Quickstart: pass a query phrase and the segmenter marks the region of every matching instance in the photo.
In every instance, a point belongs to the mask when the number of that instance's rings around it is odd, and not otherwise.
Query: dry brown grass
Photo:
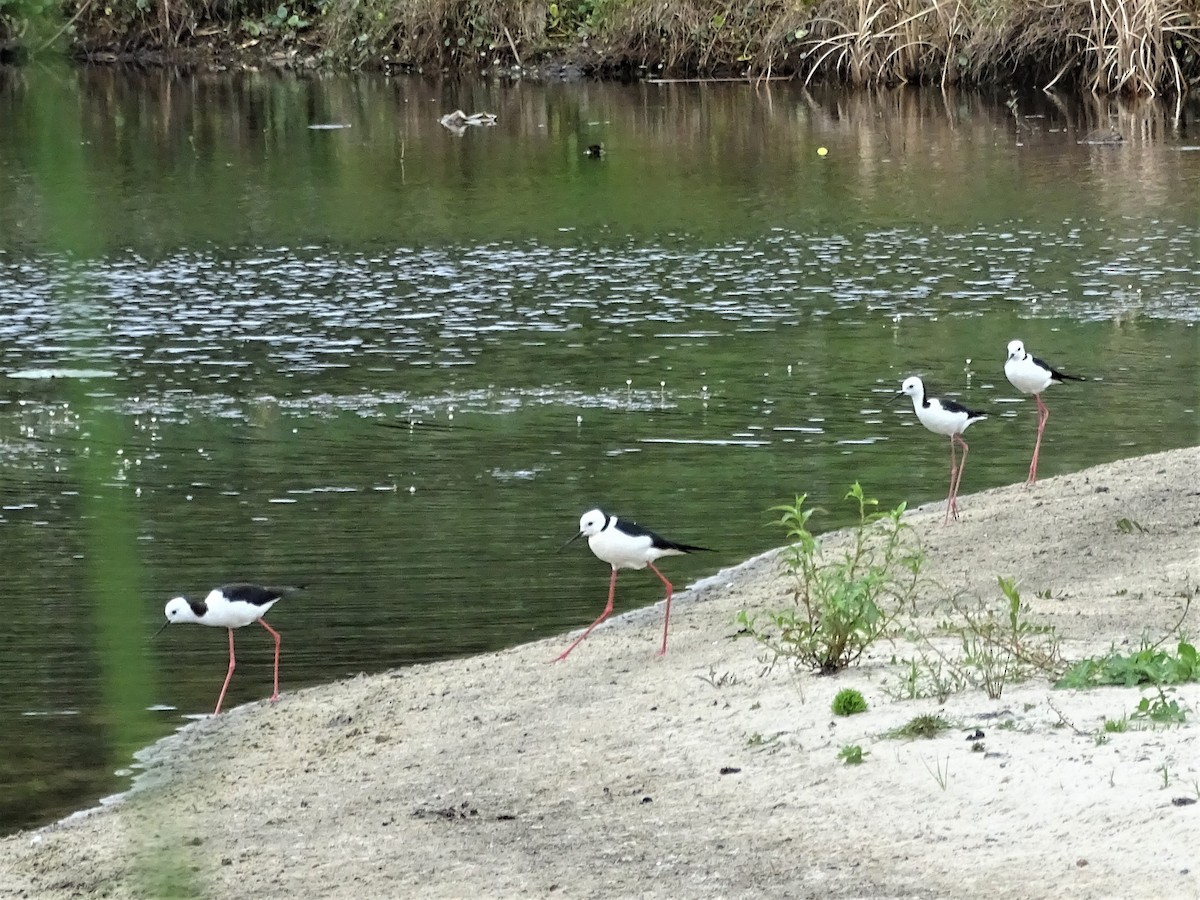
[[[420,69],[471,72],[502,64],[535,65],[547,59],[576,62],[599,73],[684,76],[793,74],[811,81],[846,82],[855,85],[900,83],[1066,85],[1102,93],[1182,95],[1200,83],[1200,0],[747,0],[556,0],[466,0],[296,0],[287,7],[305,21],[297,27],[279,21],[277,0],[69,0],[62,11],[78,30],[77,46],[160,52],[190,44],[297,51],[304,57],[367,67],[405,65]],[[0,0],[0,33],[4,27],[4,3]]]
[[[967,39],[964,2],[959,0],[826,0],[812,23],[813,35],[807,46],[807,80],[829,77],[829,69],[858,87],[868,83],[951,82],[958,79],[960,49]]]
[[[733,4],[719,0],[679,0],[667,3],[650,0],[608,3],[604,8],[599,43],[603,56],[612,66],[658,74],[692,75],[764,72],[783,62],[787,52],[787,41],[771,26],[802,5],[772,0],[758,4]]]
[[[832,74],[853,84],[923,81],[989,83],[1013,80],[1049,87],[1064,80],[1100,93],[1185,93],[1200,73],[1200,5],[1189,9],[1186,0],[1013,0],[1002,5],[968,3],[963,0],[827,0],[814,20],[807,78],[828,78]]]
[[[548,12],[548,2],[504,2],[500,0],[361,0],[333,5],[326,20],[325,43],[338,56],[355,63],[378,62],[386,55],[389,62],[420,67],[459,69],[486,66],[498,56],[519,63],[544,43]]]
[[[1186,92],[1187,80],[1179,59],[1185,55],[1179,51],[1189,48],[1193,59],[1200,53],[1200,18],[1184,9],[1180,0],[1089,0],[1091,15],[1087,29],[1078,36],[1085,44],[1085,55],[1089,61],[1085,75],[1087,86],[1094,91],[1108,93],[1155,93],[1163,91]]]

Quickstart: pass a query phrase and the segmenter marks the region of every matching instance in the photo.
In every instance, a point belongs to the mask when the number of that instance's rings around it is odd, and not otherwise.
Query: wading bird
[[[708,551],[708,548],[673,542],[633,522],[593,509],[581,516],[578,533],[562,546],[565,547],[580,537],[587,537],[590,549],[597,557],[612,567],[607,603],[603,612],[555,661],[562,661],[599,624],[612,613],[618,568],[641,569],[649,567],[666,586],[666,605],[662,646],[659,655],[666,653],[671,600],[673,592],[672,584],[652,563],[663,556],[682,555],[697,551]]]
[[[182,596],[171,599],[165,606],[166,621],[156,634],[160,634],[171,623],[192,623],[227,628],[229,635],[229,664],[226,677],[213,714],[218,715],[235,667],[234,639],[233,630],[257,621],[273,636],[275,645],[274,666],[274,689],[269,702],[277,702],[279,695],[279,662],[281,637],[263,618],[279,599],[299,589],[294,587],[267,587],[254,584],[234,583],[213,589],[204,600],[190,600]]]
[[[961,436],[969,425],[988,417],[984,413],[973,411],[961,404],[948,399],[927,396],[922,380],[916,376],[910,376],[903,381],[901,390],[895,398],[906,395],[912,398],[914,409],[918,419],[927,429],[937,434],[950,436],[951,462],[950,486],[948,497],[945,524],[952,518],[958,520],[957,495],[969,448]],[[955,442],[962,446],[961,460],[956,460]]]
[[[1008,356],[1004,366],[1005,375],[1011,384],[1021,392],[1034,395],[1037,403],[1037,436],[1026,484],[1036,483],[1038,461],[1044,428],[1049,415],[1048,410],[1041,397],[1041,393],[1052,384],[1068,381],[1086,381],[1082,377],[1067,375],[1056,370],[1050,365],[1026,352],[1024,345],[1021,340],[1012,340],[1007,344]]]

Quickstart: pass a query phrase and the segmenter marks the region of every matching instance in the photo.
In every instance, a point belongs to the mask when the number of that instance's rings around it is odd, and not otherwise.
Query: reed
[[[1193,61],[1200,52],[1200,16],[1184,9],[1180,0],[1089,0],[1090,17],[1086,27],[1077,37],[1083,44],[1088,62],[1084,83],[1094,92],[1148,94],[1163,92],[1187,93],[1187,77],[1180,60],[1190,56]]]
[[[290,3],[262,0],[70,0],[57,7],[49,0],[0,0],[0,47],[50,32],[79,56],[177,57],[181,53],[236,62],[247,54],[290,66],[408,67],[426,72],[471,73],[515,65],[530,70],[545,62],[572,62],[596,74],[757,77],[783,75],[855,85],[912,83],[990,85],[1065,86],[1096,93],[1181,96],[1200,83],[1200,0],[772,0],[732,5],[722,0],[516,0],[300,0]],[[60,26],[30,29],[33,12],[59,17]]]

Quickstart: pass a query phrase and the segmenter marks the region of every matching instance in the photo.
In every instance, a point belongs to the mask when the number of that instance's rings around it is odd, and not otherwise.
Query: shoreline
[[[289,692],[277,706],[256,702],[187,725],[145,749],[151,757],[121,799],[0,840],[0,896],[49,898],[87,896],[357,897],[365,896],[964,897],[1200,896],[1200,849],[1194,843],[1200,795],[1200,684],[1182,684],[1171,695],[1191,712],[1180,726],[1104,734],[1103,721],[1130,715],[1144,693],[1136,688],[1053,690],[1042,680],[1009,685],[996,701],[975,690],[937,699],[891,699],[904,642],[879,644],[863,663],[831,678],[762,667],[758,645],[735,637],[737,611],[782,608],[788,593],[772,550],[698,581],[674,596],[669,654],[655,657],[663,604],[630,611],[597,628],[566,662],[548,666],[564,635],[481,656],[426,664]],[[1200,581],[1200,446],[1110,463],[1024,487],[1013,485],[960,498],[964,522],[943,528],[941,502],[908,511],[941,589],[998,605],[997,575],[1016,577],[1033,619],[1060,629],[1068,658],[1097,653],[1170,629]],[[931,740],[895,740],[885,733],[926,712],[945,716],[955,727]],[[871,708],[845,719],[830,714],[831,696],[845,686],[862,690]],[[866,752],[862,766],[843,766],[838,749],[857,742]],[[922,622],[935,622],[942,597],[922,599]],[[1194,634],[1200,610],[1191,609],[1181,629]],[[1122,517],[1146,530],[1119,530]]]
[[[841,0],[820,4],[765,3],[717,10],[699,3],[661,4],[637,0],[557,4],[465,2],[378,7],[342,2],[282,5],[273,10],[235,0],[225,4],[120,2],[94,8],[89,0],[73,0],[60,8],[0,9],[0,64],[26,62],[54,46],[88,63],[192,68],[204,71],[270,68],[310,71],[365,69],[426,75],[481,75],[514,79],[576,80],[597,76],[640,80],[652,75],[677,78],[745,76],[749,80],[786,76],[861,88],[921,84],[943,89],[963,85],[1007,92],[1014,83],[1031,90],[1067,86],[1079,93],[1183,97],[1200,81],[1200,39],[1194,33],[1196,0],[1114,12],[1081,2],[1046,5],[968,1],[949,10],[935,5],[911,9],[892,2],[861,6]],[[1112,47],[1140,47],[1118,62]]]

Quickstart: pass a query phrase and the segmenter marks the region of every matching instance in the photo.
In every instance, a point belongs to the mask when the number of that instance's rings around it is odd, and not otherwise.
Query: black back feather
[[[1030,356],[1034,364],[1050,372],[1052,381],[1063,383],[1066,381],[1075,381],[1082,382],[1088,380],[1083,377],[1065,374],[1055,369],[1049,364],[1037,357]]]
[[[673,549],[684,553],[697,552],[716,552],[709,548],[672,541],[630,520],[617,517],[618,524],[617,529],[632,536],[646,536],[650,538],[653,546],[659,549]],[[609,525],[612,521],[612,517],[609,517]]]
[[[275,587],[265,586],[249,583],[235,583],[223,586],[219,589],[230,602],[239,601],[248,603],[254,606],[262,606],[302,589],[302,586],[286,587]],[[192,603],[194,612],[196,605]],[[204,606],[201,600],[199,605]]]

